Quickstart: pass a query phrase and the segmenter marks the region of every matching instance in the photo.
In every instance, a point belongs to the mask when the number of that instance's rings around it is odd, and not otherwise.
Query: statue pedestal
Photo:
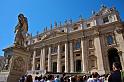
[[[10,48],[10,50],[12,53],[12,57],[10,61],[10,67],[9,74],[7,80],[7,82],[18,82],[21,76],[25,75],[27,71],[28,67],[29,53],[25,47],[19,46],[16,45],[16,46]]]

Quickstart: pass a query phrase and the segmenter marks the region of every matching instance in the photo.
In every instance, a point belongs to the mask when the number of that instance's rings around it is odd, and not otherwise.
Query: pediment
[[[67,34],[64,32],[55,31],[52,31],[44,33],[42,37],[41,36],[41,40],[49,39],[55,37],[61,36]]]

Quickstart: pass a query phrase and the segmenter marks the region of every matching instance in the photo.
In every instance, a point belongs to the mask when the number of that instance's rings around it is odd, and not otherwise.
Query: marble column
[[[43,48],[42,54],[43,52],[42,57],[42,69],[45,70],[45,48]]]
[[[74,73],[74,61],[73,50],[73,46],[71,41],[70,43],[70,72],[73,73]]]
[[[41,48],[40,57],[40,70],[42,70],[42,55],[43,53]]]
[[[48,72],[51,72],[51,61],[52,63],[51,58],[51,47],[49,47],[48,56]]]
[[[65,72],[66,72],[70,71],[68,69],[68,43],[66,41],[65,46]]]
[[[124,63],[122,62],[124,62],[122,54],[123,54],[122,51],[119,51],[118,54],[119,55],[122,68],[123,71],[124,69]]]
[[[120,58],[123,71],[124,69],[124,40],[123,36],[121,32],[121,29],[117,29],[119,30],[114,32],[115,34],[117,45],[119,45],[119,50],[117,51],[122,52],[118,54],[121,55]]]
[[[33,55],[32,67],[32,71],[36,70],[35,69],[35,60],[36,54],[36,50],[34,50]]]
[[[60,44],[58,44],[58,49],[57,54],[58,52],[57,57],[57,72],[61,72],[61,68],[60,70],[61,66],[60,63],[61,65],[60,61],[61,63],[60,57],[61,59],[60,50]]]
[[[84,52],[84,41],[82,37],[81,40],[81,45],[82,57],[82,73],[86,72],[86,58]]]
[[[95,53],[95,54],[97,57],[97,61],[98,71],[100,74],[104,74],[105,72],[103,62],[103,56],[101,48],[100,39],[99,35],[96,35],[96,37],[94,39]]]

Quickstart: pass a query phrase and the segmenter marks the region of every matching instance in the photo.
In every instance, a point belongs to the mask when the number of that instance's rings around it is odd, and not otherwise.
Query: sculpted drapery
[[[26,16],[25,18],[23,14],[19,14],[18,17],[18,23],[15,28],[15,35],[16,33],[15,38],[15,44],[22,46],[24,46],[27,32],[28,32],[28,24]]]

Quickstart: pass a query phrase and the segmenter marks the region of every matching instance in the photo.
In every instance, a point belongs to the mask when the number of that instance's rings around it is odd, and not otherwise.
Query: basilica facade
[[[80,17],[79,21],[74,22],[71,20],[67,21],[63,24],[60,23],[59,25],[55,22],[54,26],[50,25],[50,29],[45,28],[43,33],[39,33],[38,32],[36,36],[27,35],[26,45],[27,47],[30,51],[30,56],[28,69],[33,71],[38,70],[46,70],[47,72],[51,72],[58,73],[56,72],[62,73],[60,72],[71,73],[89,73],[93,71],[96,71],[102,74],[110,72],[112,69],[112,63],[115,62],[119,62],[121,65],[123,71],[124,67],[124,23],[120,18],[119,13],[116,9],[115,7],[109,8],[105,7],[107,6],[102,6],[98,12],[93,12],[91,17],[90,18],[86,20]],[[5,53],[5,55],[9,53],[10,52],[6,50],[9,48],[5,48],[7,49],[4,49]]]

